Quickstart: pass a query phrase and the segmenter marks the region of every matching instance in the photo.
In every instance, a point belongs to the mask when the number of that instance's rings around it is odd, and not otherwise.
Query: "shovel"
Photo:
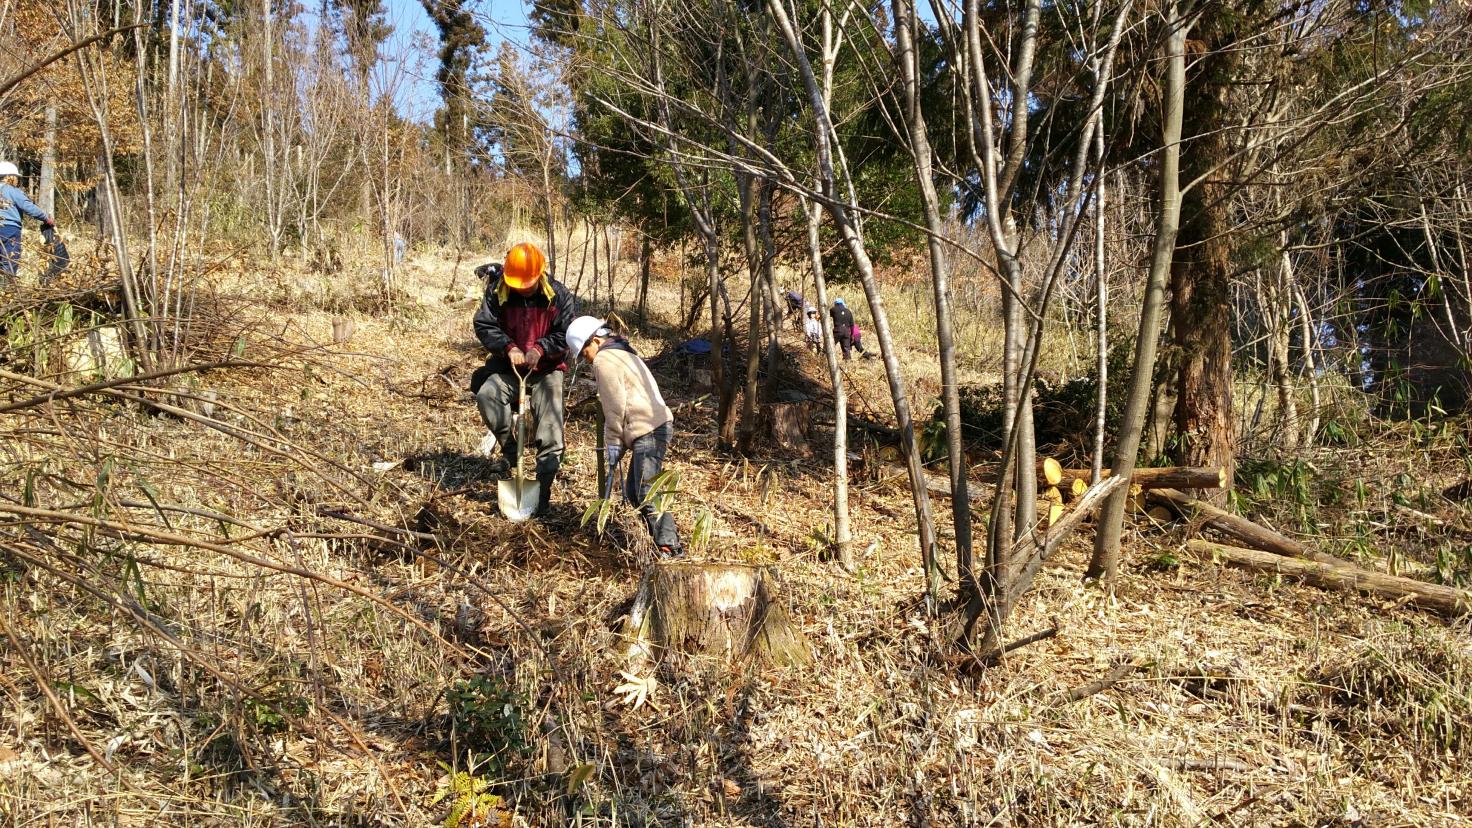
[[[535,478],[526,478],[524,470],[524,459],[527,440],[527,411],[526,374],[514,369],[519,381],[519,397],[518,408],[513,417],[513,427],[516,437],[516,466],[514,478],[498,481],[498,504],[503,515],[511,522],[523,522],[534,514],[539,504],[539,487]]]

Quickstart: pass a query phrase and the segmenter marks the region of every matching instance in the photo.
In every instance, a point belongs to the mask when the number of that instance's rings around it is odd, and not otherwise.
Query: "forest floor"
[[[648,703],[635,709],[614,692],[625,664],[615,629],[637,587],[650,542],[624,506],[602,534],[579,521],[595,490],[594,416],[585,375],[569,392],[568,449],[550,520],[512,526],[495,514],[495,484],[475,451],[484,431],[464,385],[481,356],[469,325],[480,291],[468,264],[425,254],[404,268],[406,294],[393,314],[356,310],[319,281],[286,274],[265,285],[221,279],[216,297],[235,326],[217,335],[249,360],[258,337],[310,348],[276,367],[209,372],[191,387],[220,421],[273,436],[275,453],[194,421],[78,397],[35,422],[30,442],[0,459],[0,489],[27,484],[27,503],[67,503],[66,486],[24,476],[40,456],[54,475],[85,481],[117,446],[106,503],[165,502],[189,509],[170,524],[191,537],[232,537],[264,558],[333,579],[302,580],[207,549],[143,544],[119,591],[138,599],[109,603],[79,587],[89,574],[82,558],[49,569],[0,552],[7,643],[0,646],[0,825],[422,825],[441,820],[464,792],[444,791],[451,772],[464,769],[505,801],[482,812],[516,825],[755,826],[866,825],[1462,825],[1472,810],[1472,651],[1466,629],[1404,607],[1225,568],[1182,550],[1183,528],[1135,527],[1114,594],[1081,584],[1088,531],[1052,559],[1009,623],[1009,639],[1054,626],[1058,633],[971,677],[950,661],[947,627],[926,617],[908,493],[895,481],[856,479],[851,502],[858,570],[848,575],[820,554],[830,517],[829,422],[817,417],[813,457],[724,455],[714,446],[712,405],[675,360],[678,287],[655,282],[649,322],[632,339],[651,360],[678,421],[668,466],[680,476],[675,515],[697,558],[769,564],[813,656],[804,666],[663,674]],[[847,363],[858,415],[882,420],[887,394],[879,360]],[[787,329],[783,384],[826,398],[823,367]],[[918,378],[914,404],[928,412],[936,380],[924,342],[904,341],[903,366]],[[1128,662],[1137,666],[1111,687],[1070,703],[1067,694]],[[27,653],[49,674],[54,703],[26,668]],[[1326,455],[1319,463],[1369,464],[1364,450]],[[351,338],[332,345],[333,319],[353,321]],[[104,579],[120,546],[91,560]],[[1408,455],[1382,479],[1414,471]],[[120,771],[107,773],[83,740]]]

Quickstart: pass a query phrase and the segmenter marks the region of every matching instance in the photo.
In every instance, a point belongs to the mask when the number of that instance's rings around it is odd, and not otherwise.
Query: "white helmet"
[[[5,161],[0,161],[0,177],[13,175],[14,176],[19,176],[20,172],[18,168],[13,162]]]
[[[576,359],[586,343],[592,337],[609,333],[602,320],[592,316],[581,316],[572,321],[568,327],[566,336],[569,356]]]

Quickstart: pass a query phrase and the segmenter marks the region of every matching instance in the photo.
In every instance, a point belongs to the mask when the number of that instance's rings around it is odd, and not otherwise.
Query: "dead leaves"
[[[620,701],[633,710],[638,710],[647,702],[651,708],[657,709],[658,705],[654,702],[653,697],[658,687],[657,680],[653,672],[644,678],[622,670],[619,674],[624,683],[614,687],[614,693],[621,697]]]

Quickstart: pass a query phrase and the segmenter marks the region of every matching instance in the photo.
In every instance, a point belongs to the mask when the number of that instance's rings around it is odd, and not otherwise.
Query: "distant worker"
[[[514,408],[519,404],[519,377],[525,375],[532,420],[531,439],[536,449],[535,475],[540,489],[536,516],[545,516],[551,501],[551,488],[559,470],[564,447],[563,437],[564,417],[563,382],[567,352],[567,330],[577,311],[572,293],[548,273],[545,256],[537,246],[523,242],[510,249],[497,277],[493,265],[476,269],[488,278],[481,305],[474,316],[474,330],[479,341],[489,353],[485,363],[472,378],[471,385],[481,417],[503,451],[503,458],[495,464],[498,473],[504,473],[526,447],[517,445],[513,425]]]
[[[18,186],[20,171],[13,162],[0,162],[0,285],[16,278],[21,257],[21,230],[22,214],[36,220],[48,234],[54,227],[54,220],[30,200]]]
[[[850,360],[853,340],[854,317],[843,298],[836,298],[829,312],[833,325],[835,341],[841,348],[844,360]]]
[[[865,350],[862,345],[862,330],[856,322],[852,327],[851,332],[851,337],[854,350],[860,353],[862,358],[867,359],[872,358],[872,355]]]
[[[626,339],[615,334],[598,317],[582,316],[573,321],[567,331],[568,352],[591,364],[604,417],[605,446],[609,483],[605,495],[611,494],[619,461],[626,452],[631,455],[623,486],[624,499],[640,511],[662,557],[681,557],[684,552],[672,514],[650,497],[651,482],[661,473],[666,453],[673,436],[673,416],[647,366]]]
[[[794,317],[802,312],[804,305],[804,301],[801,294],[788,288],[785,292],[785,297],[788,317]]]
[[[806,309],[806,317],[804,321],[804,336],[805,344],[815,352],[822,352],[822,330],[817,308],[809,305]]]

